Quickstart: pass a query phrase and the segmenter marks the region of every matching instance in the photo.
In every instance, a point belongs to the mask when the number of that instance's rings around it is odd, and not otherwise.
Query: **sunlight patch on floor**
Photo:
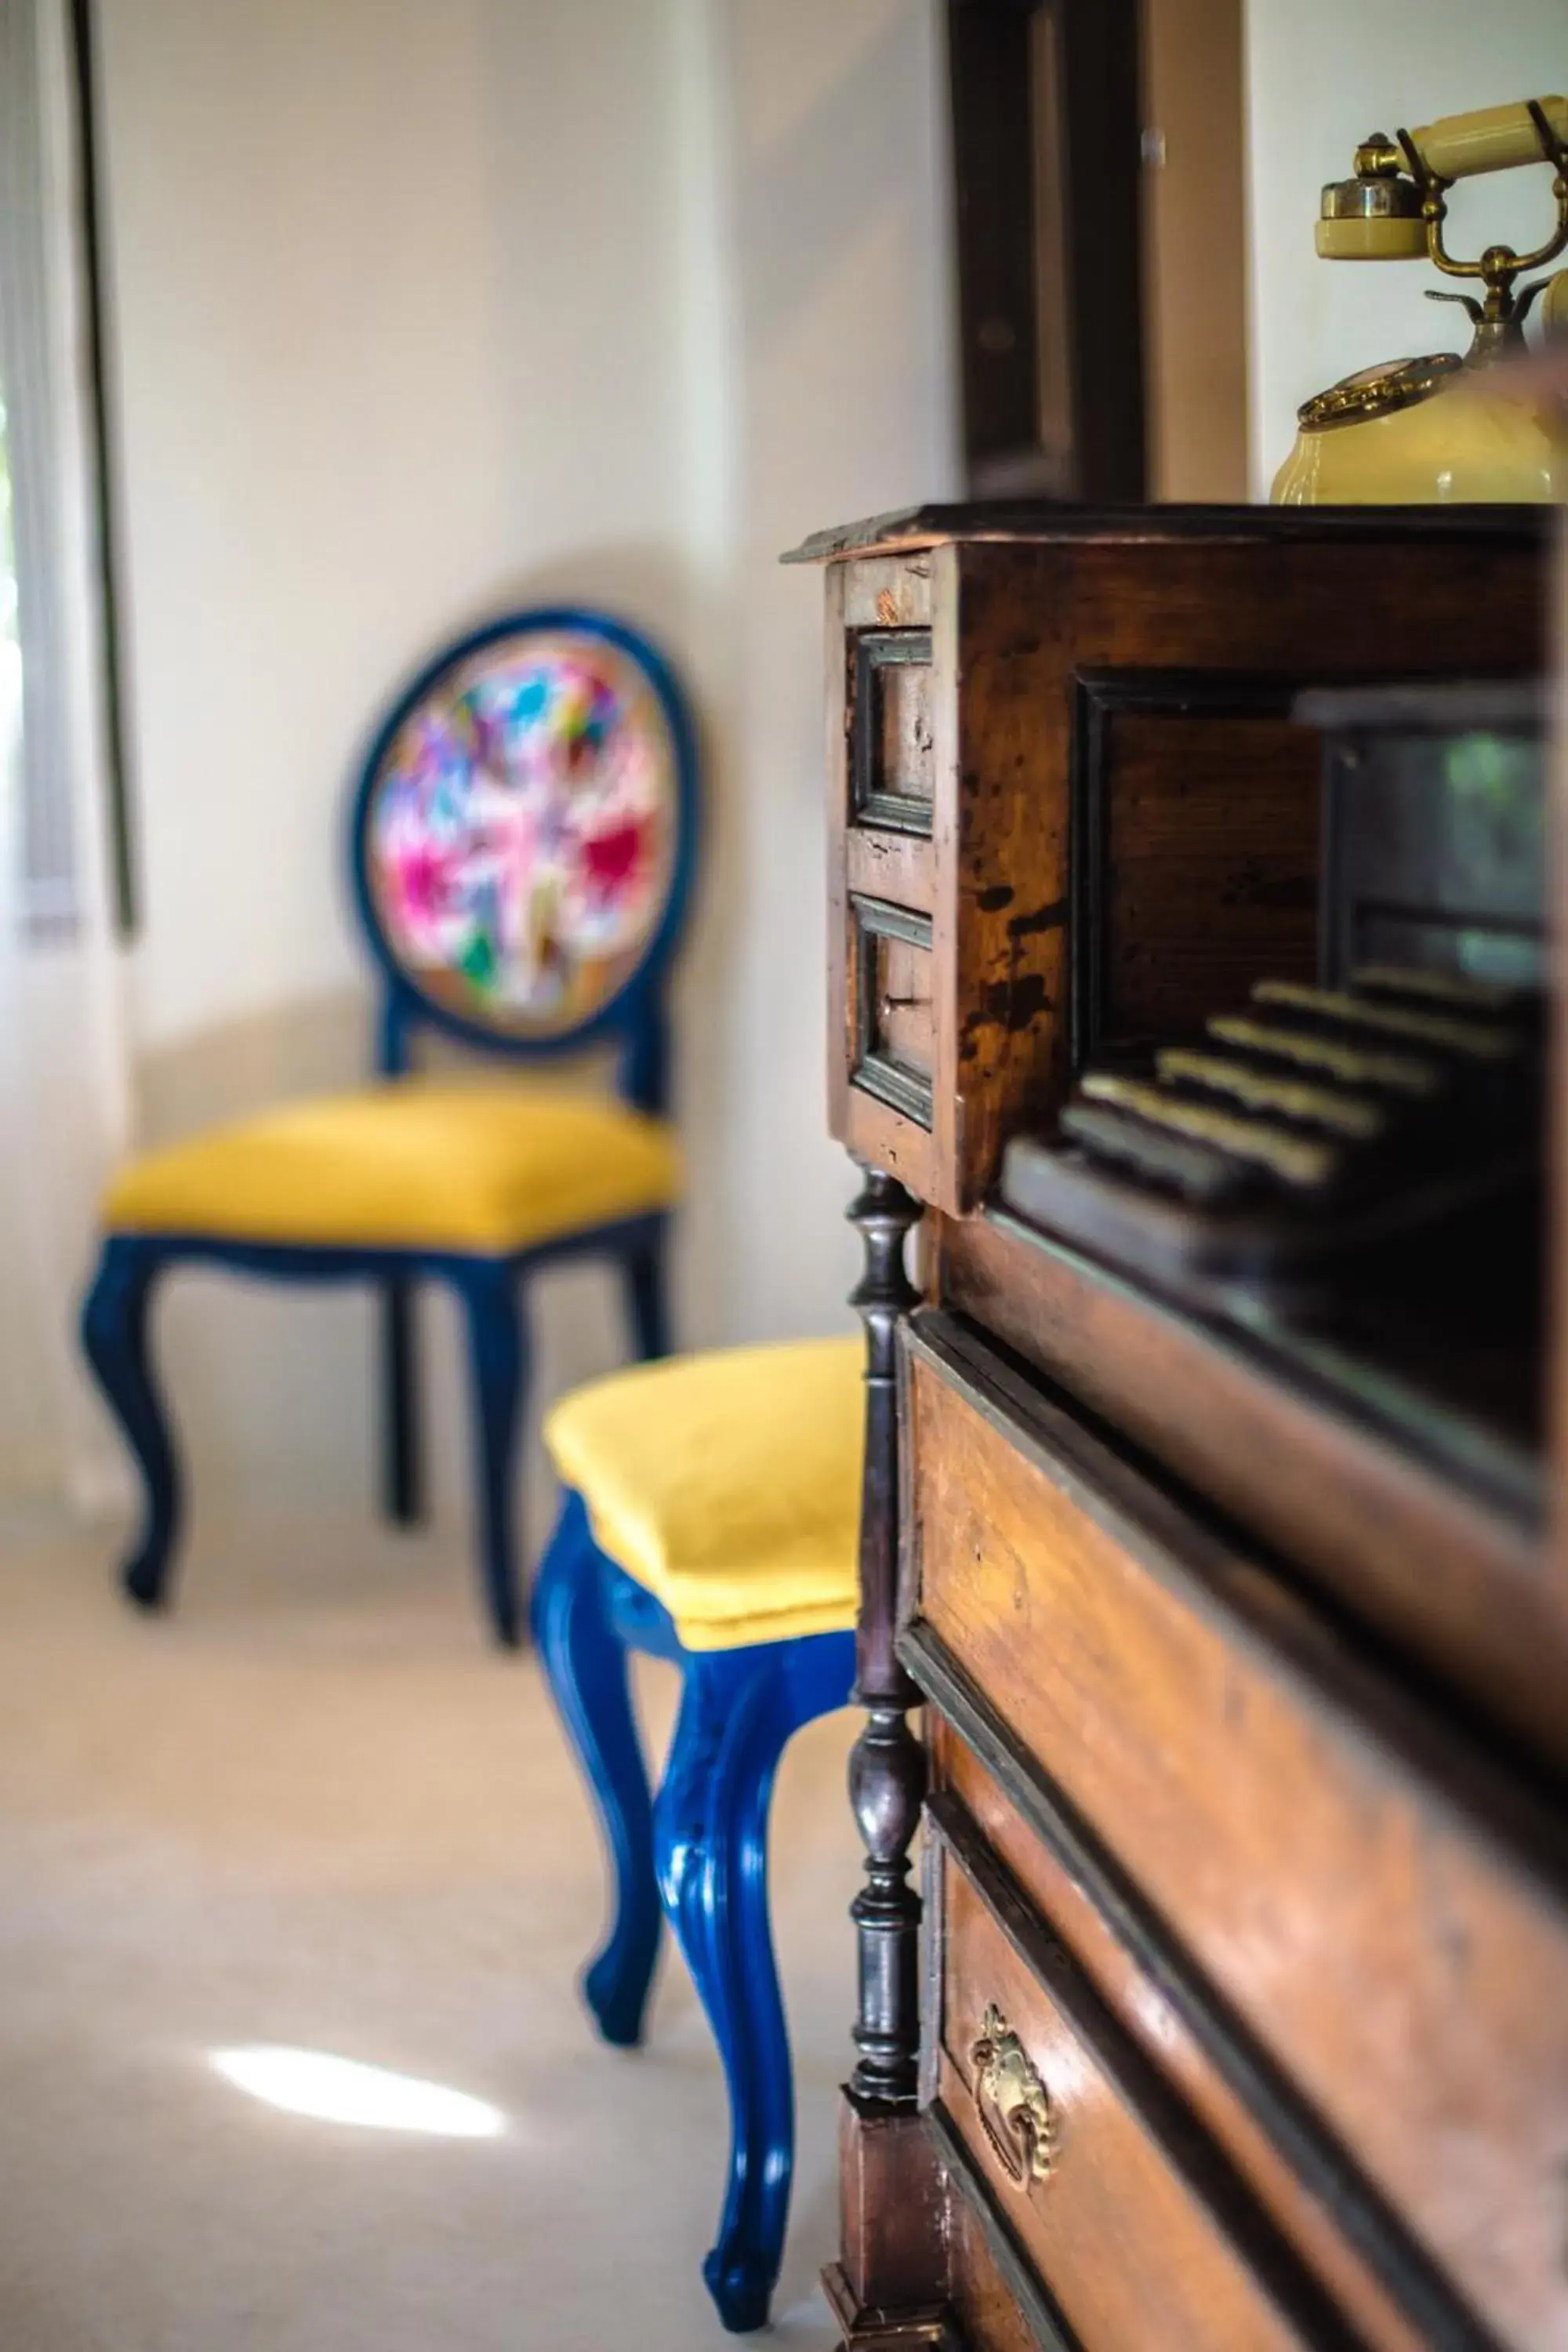
[[[251,2046],[213,2052],[210,2063],[224,2079],[268,2105],[300,2116],[370,2128],[452,2138],[495,2138],[506,2133],[506,2119],[498,2108],[463,2093],[386,2069],[330,2053],[298,2048]]]

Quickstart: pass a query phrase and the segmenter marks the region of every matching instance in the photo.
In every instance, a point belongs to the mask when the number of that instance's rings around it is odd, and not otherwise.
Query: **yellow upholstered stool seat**
[[[525,1083],[493,1087],[397,1080],[272,1109],[143,1156],[122,1170],[107,1194],[102,1215],[111,1233],[203,1236],[292,1245],[405,1248],[506,1255],[565,1234],[670,1208],[681,1192],[680,1155],[670,1125],[608,1097],[573,1096]]]
[[[710,1651],[851,1628],[855,1622],[864,1419],[862,1339],[858,1336],[710,1352],[629,1369],[574,1391],[556,1404],[544,1423],[545,1443],[563,1481],[582,1496],[599,1548],[662,1603],[688,1650]]]

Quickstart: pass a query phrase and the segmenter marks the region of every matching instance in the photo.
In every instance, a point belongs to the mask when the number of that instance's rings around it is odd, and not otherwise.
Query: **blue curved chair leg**
[[[614,1914],[607,1936],[582,1976],[583,1993],[605,2040],[625,2047],[640,2043],[647,2002],[658,1958],[663,1916],[654,1871],[652,1801],[646,1765],[629,1696],[626,1649],[610,1623],[601,1580],[601,1561],[581,1496],[568,1490],[556,1528],[538,1571],[532,1600],[532,1628],[552,1696],[595,1801],[614,1873]]]
[[[165,1599],[168,1569],[181,1518],[181,1481],[170,1428],[154,1377],[149,1346],[149,1314],[153,1288],[164,1263],[155,1245],[134,1236],[118,1236],[107,1240],[82,1312],[81,1328],[84,1349],[140,1467],[144,1493],[143,1522],[135,1546],[121,1567],[121,1583],[128,1596],[142,1608],[157,1608]]]
[[[637,1360],[649,1361],[664,1358],[672,1351],[668,1295],[668,1223],[660,1219],[656,1239],[627,1249],[621,1262],[633,1347]]]
[[[417,1338],[414,1321],[415,1285],[408,1277],[392,1276],[381,1286],[382,1417],[381,1439],[383,1506],[386,1517],[399,1525],[416,1525],[424,1517],[424,1479],[419,1415]]]
[[[739,2333],[764,2326],[782,2257],[793,2173],[794,2107],[790,2052],[769,1922],[766,1862],[767,1816],[777,1763],[788,1738],[805,1722],[847,1702],[853,1675],[853,1637],[833,1634],[721,1652],[685,1654],[683,1696],[666,1772],[655,1806],[655,1855],[662,1898],[716,2036],[730,2096],[731,2140],[727,2189],[718,2237],[703,2265],[704,2277],[725,2327]]]
[[[516,1272],[506,1261],[474,1260],[455,1277],[467,1316],[474,1411],[478,1496],[477,1519],[485,1594],[494,1636],[502,1646],[517,1647],[521,1636],[516,1544],[518,1441],[527,1372],[527,1352]]]

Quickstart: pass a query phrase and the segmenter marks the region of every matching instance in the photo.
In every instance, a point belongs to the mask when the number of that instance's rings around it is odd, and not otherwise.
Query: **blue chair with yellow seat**
[[[528,1366],[522,1289],[541,1265],[586,1256],[609,1260],[622,1274],[636,1353],[648,1359],[668,1352],[665,1246],[682,1173],[667,1108],[668,1054],[663,988],[685,911],[697,838],[697,764],[690,717],[667,664],[644,638],[611,617],[571,608],[513,613],[447,646],[402,692],[374,737],[353,798],[351,857],[354,896],[382,982],[375,1082],[342,1096],[290,1104],[148,1154],[121,1171],[104,1202],[105,1240],[81,1321],[85,1349],[143,1475],[145,1520],[121,1576],[127,1593],[144,1607],[163,1601],[181,1515],[180,1474],[150,1354],[150,1310],[157,1282],[172,1265],[204,1262],[272,1279],[369,1282],[383,1297],[384,1497],[389,1517],[408,1523],[422,1514],[412,1298],[421,1281],[449,1284],[465,1309],[474,1396],[480,1551],[489,1621],[500,1642],[516,1643],[521,1624],[515,1535],[517,1449]],[[495,1086],[439,1082],[413,1074],[415,1040],[425,1026],[516,1064],[542,1064],[604,1044],[618,1050],[616,1091],[569,1094],[536,1076]]]
[[[534,1629],[553,1698],[596,1801],[614,1874],[613,1922],[582,1983],[602,2036],[621,2045],[639,2042],[664,1915],[669,1918],[719,2044],[731,2103],[731,2149],[721,2222],[703,2273],[725,2326],[739,2331],[763,2326],[782,2255],[793,2168],[794,2116],[790,2051],[768,1916],[766,1830],[775,1768],[789,1737],[810,1719],[847,1704],[853,1686],[863,1430],[863,1341],[858,1338],[711,1352],[621,1371],[568,1395],[545,1418],[544,1439],[566,1492],[533,1591]],[[631,1650],[673,1661],[683,1682],[677,1721],[657,1798],[652,1796],[627,1685]]]

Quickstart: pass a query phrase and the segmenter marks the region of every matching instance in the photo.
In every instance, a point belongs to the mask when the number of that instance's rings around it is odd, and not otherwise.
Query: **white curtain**
[[[110,908],[102,638],[87,316],[82,269],[80,176],[66,0],[0,0],[0,396],[4,401],[8,515],[0,515],[0,1495],[54,1495],[90,1512],[118,1496],[124,1472],[83,1373],[75,1335],[76,1308],[90,1265],[96,1198],[129,1132],[129,1099],[121,976]]]

